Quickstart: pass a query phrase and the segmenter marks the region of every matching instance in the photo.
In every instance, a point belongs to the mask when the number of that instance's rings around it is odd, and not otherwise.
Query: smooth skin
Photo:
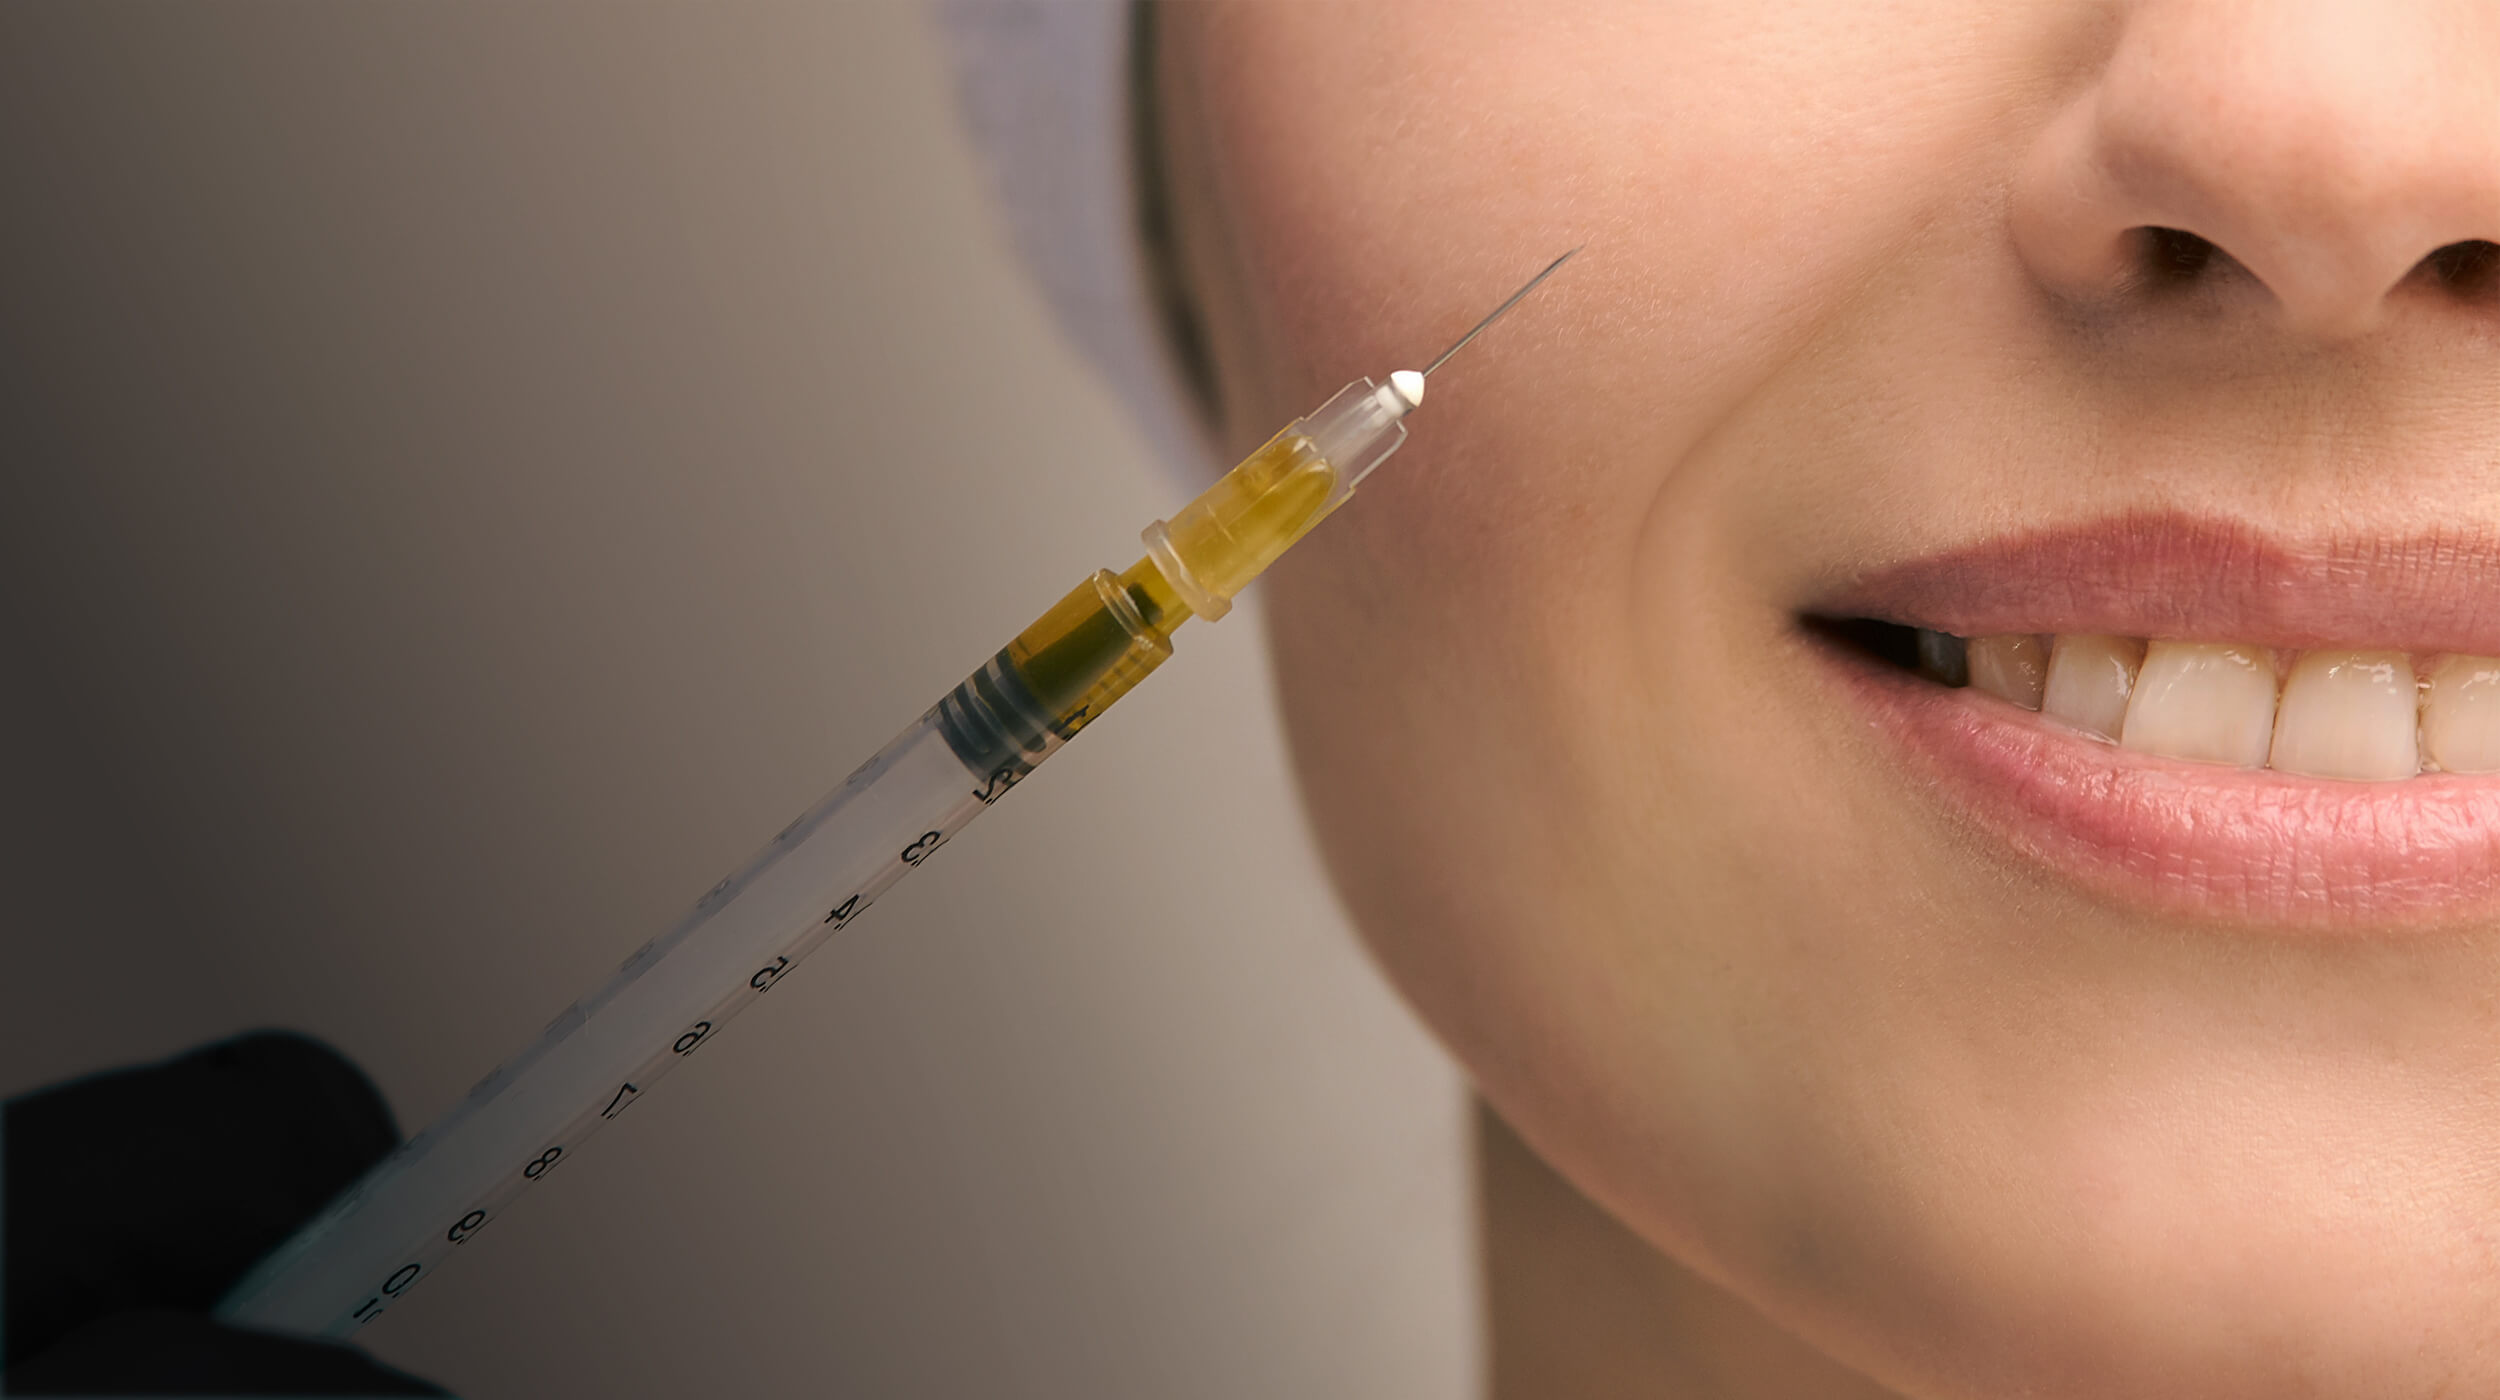
[[[1842,697],[1797,621],[1838,578],[2009,530],[2177,506],[2280,529],[2319,522],[2400,533],[2500,525],[2500,309],[2475,240],[2500,239],[2500,8],[2473,0],[1824,0],[1298,0],[1162,6],[1155,74],[1183,283],[1208,330],[1227,445],[1239,451],[1349,380],[1425,356],[1560,250],[1587,251],[1434,382],[1411,445],[1265,585],[1285,711],[1310,813],[1363,936],[1496,1113],[1480,1143],[1497,1387],[1504,1396],[2411,1396],[2500,1394],[2500,929],[2323,936],[2209,925],[2061,883],[1960,823]],[[2185,229],[2220,251],[2186,279],[2163,276],[2146,228]]]

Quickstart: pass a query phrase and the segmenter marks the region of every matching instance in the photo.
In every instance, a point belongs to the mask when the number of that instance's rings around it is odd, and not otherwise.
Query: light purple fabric
[[[1126,0],[935,0],[931,10],[954,63],[959,101],[969,132],[988,165],[1016,246],[1076,347],[1092,362],[1138,422],[1151,450],[1180,479],[1202,486],[1215,459],[1156,319],[1134,217],[1135,183],[1130,160],[1127,99],[1129,6]]]

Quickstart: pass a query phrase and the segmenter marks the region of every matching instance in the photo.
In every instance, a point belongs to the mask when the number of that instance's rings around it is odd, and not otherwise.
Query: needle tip
[[[1582,244],[1573,247],[1555,259],[1529,280],[1437,357],[1420,372],[1419,378],[1427,377],[1483,331],[1497,321],[1586,245]]]

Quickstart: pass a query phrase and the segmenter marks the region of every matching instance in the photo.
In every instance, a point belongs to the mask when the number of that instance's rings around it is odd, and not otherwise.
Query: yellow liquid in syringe
[[[1162,527],[1163,559],[1150,555],[1116,576],[1105,570],[1080,585],[1011,642],[1004,655],[1065,740],[1149,675],[1171,652],[1170,636],[1211,599],[1221,608],[1328,513],[1339,477],[1336,468],[1318,453],[1310,437],[1287,430],[1254,452]]]

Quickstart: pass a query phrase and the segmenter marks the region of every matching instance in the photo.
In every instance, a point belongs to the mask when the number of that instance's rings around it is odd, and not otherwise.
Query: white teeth
[[[2038,634],[2011,634],[1974,639],[1968,643],[1967,662],[1970,685],[2033,711],[2041,708],[2049,655],[2048,638]]]
[[[2449,654],[2433,665],[2421,715],[2422,757],[2446,771],[2464,773],[2500,772],[2500,658]]]
[[[1933,682],[1977,689],[2060,723],[2146,754],[2347,781],[2395,781],[2427,771],[2500,775],[2500,656],[2445,654],[2422,659],[2395,650],[2320,649],[2294,653],[2238,644],[2152,640],[2101,634],[2000,634],[1970,639],[1919,629],[1915,669]]]
[[[2108,739],[2119,739],[2139,668],[2145,655],[2145,644],[2138,639],[2094,634],[2057,635],[2052,646],[2041,707],[2043,714]]]
[[[2270,755],[2272,768],[2303,775],[2365,781],[2398,779],[2413,776],[2420,768],[2416,738],[2416,685],[2410,657],[2400,652],[2312,651],[2303,654],[2283,684]]]
[[[2266,763],[2272,736],[2277,691],[2270,657],[2259,649],[2237,645],[2150,641],[2123,723],[2120,743],[2127,748],[2174,758],[2257,767]]]

